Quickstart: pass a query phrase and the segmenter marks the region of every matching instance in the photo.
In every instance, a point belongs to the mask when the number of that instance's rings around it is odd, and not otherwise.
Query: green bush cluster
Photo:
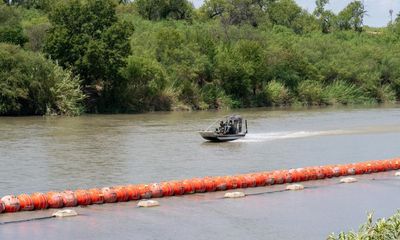
[[[53,114],[76,115],[80,114],[83,109],[82,101],[84,96],[80,88],[80,80],[67,71],[58,66],[40,54],[32,54],[29,52],[21,49],[17,46],[0,43],[0,115],[34,115]]]
[[[337,235],[333,233],[326,238],[329,240],[379,240],[383,239],[388,240],[395,240],[400,239],[400,211],[397,211],[394,215],[386,219],[384,218],[378,219],[374,224],[373,219],[373,215],[371,214],[368,215],[367,222],[362,225],[357,232],[352,231],[348,232],[342,232]]]

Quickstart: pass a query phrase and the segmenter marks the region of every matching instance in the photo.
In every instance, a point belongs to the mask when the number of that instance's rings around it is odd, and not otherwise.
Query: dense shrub
[[[78,78],[72,76],[70,72],[64,70],[49,60],[45,59],[41,54],[34,54],[12,45],[0,44],[0,115],[41,114],[56,114],[75,115],[81,113],[83,109],[81,104],[84,96],[80,89],[80,82]]]
[[[273,105],[278,105],[278,106],[291,104],[292,99],[292,95],[287,87],[281,83],[277,81],[273,80],[266,85],[264,90],[267,98],[267,101]]]
[[[357,232],[351,231],[347,233],[342,232],[337,235],[333,233],[326,239],[331,240],[370,240],[375,239],[395,240],[400,238],[400,210],[397,213],[386,219],[384,218],[378,219],[374,224],[373,219],[373,215],[371,214],[368,215],[367,222],[362,225]]]

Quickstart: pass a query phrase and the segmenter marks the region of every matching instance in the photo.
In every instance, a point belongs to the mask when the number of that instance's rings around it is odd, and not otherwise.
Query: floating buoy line
[[[140,207],[145,207],[158,206],[159,204],[156,200],[146,201],[147,199],[189,194],[230,190],[235,189],[258,187],[278,184],[291,183],[286,189],[280,191],[295,190],[303,190],[304,186],[297,183],[312,180],[319,180],[336,177],[343,177],[340,182],[345,183],[352,183],[358,180],[349,176],[396,170],[400,169],[400,158],[393,159],[379,160],[347,164],[308,167],[285,170],[281,170],[226,176],[207,177],[157,183],[95,188],[87,190],[68,190],[61,192],[34,193],[32,194],[8,195],[1,198],[0,203],[0,213],[5,212],[9,213],[21,211],[28,211],[45,209],[50,208],[57,208],[81,206],[85,206],[93,204],[100,204],[141,200],[138,205]],[[235,192],[233,193],[227,193],[226,198],[240,198],[250,194],[245,194],[241,192]],[[400,172],[396,172],[394,176],[400,176]],[[68,211],[63,214],[72,214]]]

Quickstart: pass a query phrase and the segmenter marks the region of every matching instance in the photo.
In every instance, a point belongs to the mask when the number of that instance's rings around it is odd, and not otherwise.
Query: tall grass
[[[371,101],[361,90],[361,89],[352,84],[349,84],[343,81],[335,81],[334,83],[328,86],[324,89],[324,94],[326,99],[329,104],[356,104],[365,103]]]

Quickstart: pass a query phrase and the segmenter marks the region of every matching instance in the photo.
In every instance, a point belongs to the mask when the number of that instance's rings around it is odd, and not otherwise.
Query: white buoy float
[[[359,181],[355,178],[353,177],[343,177],[345,178],[341,178],[340,181],[342,183],[353,183]]]
[[[291,184],[287,186],[286,185],[286,190],[303,190],[304,188],[304,186],[300,184]]]
[[[227,192],[226,194],[225,192],[224,198],[242,198],[246,196],[244,192]]]
[[[160,205],[158,201],[154,200],[142,200],[138,202],[137,206],[140,207],[153,207],[158,206]]]
[[[56,212],[55,212],[51,215],[54,217],[69,217],[76,216],[79,214],[75,211],[70,209],[63,209],[65,210],[60,210]]]

